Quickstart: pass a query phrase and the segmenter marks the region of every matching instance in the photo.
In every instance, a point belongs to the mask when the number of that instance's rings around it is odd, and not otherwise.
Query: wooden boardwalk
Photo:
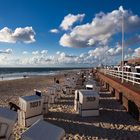
[[[139,85],[135,85],[135,86],[130,83],[124,82],[122,85],[121,80],[122,79],[115,78],[108,75],[105,75],[99,72],[97,73],[96,74],[96,78],[98,78],[98,79],[102,85],[104,85],[110,92],[114,93],[114,94],[116,97],[122,104],[126,109],[127,111],[128,112],[135,118],[140,121],[140,87]]]

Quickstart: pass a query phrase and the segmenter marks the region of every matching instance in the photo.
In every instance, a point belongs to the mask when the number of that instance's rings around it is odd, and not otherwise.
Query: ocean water
[[[33,76],[48,75],[54,75],[60,72],[70,70],[74,70],[83,69],[81,68],[0,68],[0,81],[7,80],[21,79],[27,77],[25,78]]]

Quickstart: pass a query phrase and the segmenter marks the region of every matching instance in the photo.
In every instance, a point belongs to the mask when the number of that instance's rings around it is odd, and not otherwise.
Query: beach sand
[[[49,109],[49,113],[46,115],[45,120],[52,123],[64,128],[66,135],[63,140],[83,140],[106,139],[112,139],[117,140],[115,139],[128,140],[136,140],[140,139],[140,123],[132,118],[115,98],[115,97],[108,92],[100,92],[100,116],[96,117],[87,117],[83,118],[76,114],[73,106],[74,94],[69,95],[65,95],[60,99],[58,103],[51,105],[53,106]],[[36,89],[41,90],[45,90],[47,86],[49,86],[53,84],[54,77],[52,76],[42,76],[38,77],[35,77],[10,81],[4,81],[0,82],[0,106],[7,106],[9,101],[11,101],[17,104],[18,104],[18,97],[24,95],[28,95],[33,94],[35,88]],[[20,139],[20,134],[26,130],[16,125],[13,133],[16,140]],[[60,84],[62,84],[64,80],[64,74],[61,74],[56,76],[55,77],[60,80]],[[74,73],[69,73],[69,75],[73,74]]]
[[[30,95],[34,93],[34,89],[40,90],[42,91],[46,90],[47,87],[53,85],[54,81],[54,77],[55,77],[61,81],[59,82],[62,82],[64,75],[62,74],[58,74],[60,75],[50,76],[39,76],[27,78],[14,80],[4,81],[0,81],[0,106],[7,106],[8,104],[8,102],[12,102],[17,104],[18,102],[18,100],[19,96],[28,95]]]

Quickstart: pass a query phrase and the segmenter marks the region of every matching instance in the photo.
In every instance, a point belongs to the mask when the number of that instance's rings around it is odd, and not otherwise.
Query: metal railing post
[[[133,72],[133,86],[135,84],[135,80],[134,76],[135,74]]]

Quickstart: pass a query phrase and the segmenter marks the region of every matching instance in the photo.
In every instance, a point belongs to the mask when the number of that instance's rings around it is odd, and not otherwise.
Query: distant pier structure
[[[125,77],[124,77],[126,80],[123,84],[121,78],[122,77],[116,76],[116,72],[114,77],[112,73],[110,75],[109,72],[102,70],[97,70],[95,74],[96,78],[96,80],[97,78],[102,86],[103,86],[114,95],[119,102],[126,108],[127,112],[133,116],[136,120],[140,121],[140,81],[136,81],[136,83],[132,82],[129,82],[131,77],[128,74],[128,81],[125,75]]]

